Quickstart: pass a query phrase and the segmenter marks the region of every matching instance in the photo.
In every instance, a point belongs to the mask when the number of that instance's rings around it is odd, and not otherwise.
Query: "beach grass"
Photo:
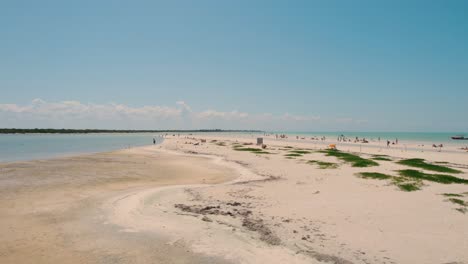
[[[288,152],[299,154],[308,154],[312,153],[311,151],[303,150],[291,150]]]
[[[383,161],[391,161],[393,160],[385,157],[375,157],[373,158],[372,159],[372,160]]]
[[[333,156],[344,161],[352,164],[352,167],[365,167],[378,166],[379,164],[373,160],[361,158],[360,156],[349,153],[338,151],[340,150],[323,150],[318,152],[324,153],[328,156]]]
[[[328,162],[319,161],[315,160],[310,160],[306,162],[310,164],[316,164],[318,165],[320,169],[335,169],[339,167],[340,166],[336,163]]]
[[[431,164],[424,161],[424,159],[412,158],[414,159],[406,159],[398,161],[397,163],[400,164],[413,167],[421,168],[427,170],[439,172],[448,173],[462,173],[462,171],[450,168],[446,166]]]
[[[408,192],[420,190],[420,187],[415,183],[396,183],[398,184],[394,184],[398,187],[403,191],[407,191]]]
[[[450,198],[447,200],[455,204],[463,206],[467,206],[468,204],[464,201],[460,199],[456,198]]]
[[[360,172],[362,173],[358,173],[357,176],[366,179],[374,179],[383,180],[392,178],[394,176],[392,176],[385,174],[374,172]]]
[[[237,151],[246,151],[251,152],[257,154],[272,154],[269,152],[261,150],[263,149],[255,148],[251,148],[245,147],[247,148],[241,147],[234,147],[233,149]]]
[[[448,197],[463,197],[465,196],[461,194],[449,193],[444,193],[440,195],[442,195]]]
[[[297,153],[290,153],[285,155],[287,157],[301,157],[304,155]]]
[[[396,185],[400,190],[408,192],[420,190],[421,189],[423,185],[423,181],[420,179],[408,178],[406,177],[396,176],[392,178],[392,184]]]
[[[420,190],[422,186],[423,185],[421,180],[417,179],[413,179],[402,177],[397,176],[393,176],[386,174],[374,172],[360,172],[362,173],[357,173],[356,176],[365,179],[387,180],[391,180],[391,183],[399,188],[400,190],[408,192]]]
[[[416,170],[406,169],[408,170],[400,170],[398,171],[401,176],[408,178],[423,180],[424,180],[446,184],[458,183],[459,184],[468,184],[468,180],[449,175],[443,174],[430,174],[426,173]]]

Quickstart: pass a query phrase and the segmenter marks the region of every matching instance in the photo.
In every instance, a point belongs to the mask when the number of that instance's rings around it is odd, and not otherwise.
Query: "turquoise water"
[[[86,153],[91,153],[116,150],[131,147],[148,145],[153,144],[153,138],[157,139],[157,143],[163,142],[159,135],[150,133],[139,133],[137,134],[4,134],[0,135],[0,162],[40,159]]]
[[[377,140],[380,136],[380,139],[385,141],[387,140],[394,141],[397,139],[400,141],[405,141],[422,142],[434,144],[439,144],[464,145],[468,145],[468,140],[452,140],[450,136],[459,135],[463,135],[468,136],[468,132],[465,133],[461,132],[423,132],[425,133],[417,132],[271,132],[277,134],[286,133],[284,134],[303,136],[311,137],[312,136],[321,137],[323,136],[336,139],[339,135],[343,135],[349,138],[354,139],[355,137],[364,138],[371,140]]]

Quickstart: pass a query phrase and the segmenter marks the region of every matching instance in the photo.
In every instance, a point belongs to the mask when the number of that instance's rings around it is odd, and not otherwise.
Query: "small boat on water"
[[[466,137],[462,135],[458,135],[450,137],[454,140],[468,140],[468,137]]]

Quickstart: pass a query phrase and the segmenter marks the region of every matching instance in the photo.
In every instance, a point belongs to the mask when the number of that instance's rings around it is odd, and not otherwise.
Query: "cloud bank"
[[[78,101],[47,102],[41,99],[34,99],[27,105],[9,104],[0,104],[0,127],[35,128],[91,128],[114,129],[200,129],[205,128],[238,129],[285,130],[293,131],[318,130],[326,123],[340,123],[344,120],[323,120],[319,115],[295,115],[288,113],[277,115],[269,113],[248,113],[237,110],[227,111],[221,111],[210,109],[197,112],[192,110],[189,104],[183,101],[178,101],[172,106],[149,105],[145,106],[132,106],[114,103],[102,104],[83,103]],[[352,119],[346,118],[344,123],[354,123]]]

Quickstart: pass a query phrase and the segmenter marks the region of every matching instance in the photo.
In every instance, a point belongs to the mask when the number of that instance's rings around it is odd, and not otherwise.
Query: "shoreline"
[[[372,158],[374,153],[387,155],[392,161],[380,161],[377,167],[357,168],[321,153],[325,145],[315,146],[309,142],[276,141],[265,137],[267,155],[236,150],[236,145],[245,144],[246,148],[258,148],[255,144],[256,137],[249,135],[183,135],[167,137],[161,144],[107,152],[43,160],[0,163],[0,193],[5,199],[0,202],[0,225],[5,236],[0,239],[0,261],[5,262],[26,263],[33,257],[37,263],[59,262],[64,263],[101,262],[110,260],[114,263],[176,262],[181,263],[255,263],[267,261],[273,263],[443,263],[468,261],[463,238],[468,236],[467,215],[458,211],[441,193],[468,194],[467,185],[425,182],[417,192],[403,192],[387,181],[357,178],[356,173],[376,171],[393,175],[404,166],[396,164],[399,159],[419,157],[432,162],[448,160],[448,165],[463,171],[457,177],[468,179],[468,163],[464,152],[427,152],[366,149],[359,154],[364,158]],[[337,168],[324,170],[306,161],[312,159],[337,164]],[[302,155],[289,159],[286,155],[293,149],[305,151]],[[349,146],[351,153],[359,146]]]
[[[454,141],[444,143],[442,148],[436,148],[432,147],[433,142],[429,141],[407,140],[400,140],[398,145],[385,146],[386,139],[382,139],[382,141],[372,140],[367,143],[357,142],[338,142],[335,138],[327,137],[326,140],[311,139],[311,134],[290,133],[285,135],[289,137],[283,139],[275,138],[275,134],[266,134],[246,132],[235,132],[225,131],[221,133],[211,132],[186,132],[178,134],[177,138],[193,137],[222,138],[230,138],[249,139],[261,137],[275,144],[282,144],[286,142],[293,144],[298,144],[311,146],[317,148],[323,148],[331,144],[335,144],[340,148],[347,151],[362,152],[371,151],[376,149],[380,152],[399,150],[406,152],[423,152],[464,153],[468,154],[468,140]],[[111,152],[130,148],[151,146],[151,143],[140,145],[141,144],[134,145],[130,144],[126,147],[111,147],[107,150],[84,151],[69,151],[61,153],[56,153],[46,154],[42,156],[31,154],[34,157],[30,157],[0,160],[0,163],[5,163],[25,161],[42,160],[50,159]],[[3,134],[6,135],[15,135],[19,136],[26,135],[34,136],[75,135],[79,136],[96,135],[109,135],[114,136],[120,133],[104,133],[82,134],[49,134],[51,133],[37,134],[32,134]],[[161,144],[164,140],[165,136],[171,137],[175,135],[168,135],[158,134],[152,136],[162,140],[156,144]],[[131,133],[122,133],[125,135],[133,134]],[[297,140],[296,135],[300,137]],[[143,134],[141,133],[133,133],[134,134]],[[142,133],[144,134],[150,134],[152,133]]]

